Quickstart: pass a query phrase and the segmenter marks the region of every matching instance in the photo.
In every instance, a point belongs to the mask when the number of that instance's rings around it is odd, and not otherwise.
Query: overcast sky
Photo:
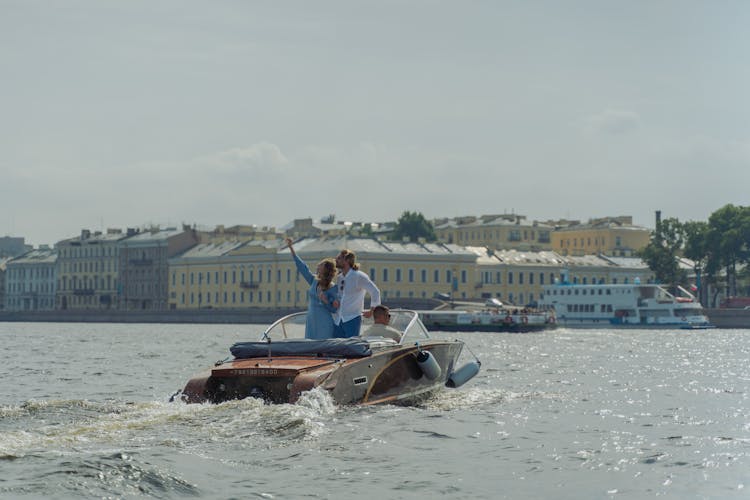
[[[287,2],[155,0],[0,0],[0,235],[23,236],[31,244],[52,243],[90,229],[188,223],[204,226],[243,224],[282,226],[293,219],[334,214],[341,220],[394,221],[404,210],[421,211],[427,218],[512,212],[537,220],[632,215],[636,224],[653,227],[654,211],[683,220],[703,220],[724,204],[750,205],[750,1],[634,1],[309,1]]]

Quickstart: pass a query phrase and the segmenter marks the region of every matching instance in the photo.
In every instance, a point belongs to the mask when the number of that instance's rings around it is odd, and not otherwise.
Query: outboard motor
[[[434,380],[440,377],[441,373],[441,369],[434,356],[428,351],[424,351],[420,349],[418,343],[417,346],[418,352],[416,356],[417,364],[425,376],[430,380]]]
[[[467,363],[458,369],[452,372],[448,378],[446,386],[450,388],[458,388],[476,376],[480,369],[481,365],[480,361],[476,360]]]

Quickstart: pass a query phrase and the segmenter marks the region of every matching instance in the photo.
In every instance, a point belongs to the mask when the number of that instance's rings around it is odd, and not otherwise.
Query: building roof
[[[167,229],[147,230],[128,237],[123,240],[124,244],[128,245],[132,244],[137,245],[145,245],[157,243],[165,241],[186,231],[181,228],[165,228]]]
[[[528,228],[529,227],[537,227],[541,229],[553,229],[553,226],[536,221],[528,222],[525,216],[514,214],[501,214],[499,215],[490,215],[458,217],[449,219],[442,219],[434,222],[434,226],[436,230],[455,228],[479,228],[503,226],[511,227],[515,226]]]
[[[418,255],[443,256],[460,256],[474,258],[475,254],[464,247],[452,244],[432,243],[411,243],[384,241],[373,238],[357,238],[346,236],[318,239],[307,238],[294,243],[295,249],[298,253],[323,253],[334,257],[343,249],[349,249],[358,255],[376,254],[399,255],[411,256]]]
[[[38,249],[32,250],[7,262],[7,265],[18,265],[41,264],[54,264],[57,260],[58,253],[52,249],[45,248],[43,249]]]

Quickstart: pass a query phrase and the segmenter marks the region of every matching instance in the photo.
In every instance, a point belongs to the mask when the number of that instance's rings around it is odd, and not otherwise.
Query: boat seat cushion
[[[272,341],[270,345],[267,341],[244,342],[237,342],[229,350],[236,359],[242,359],[269,356],[269,346],[271,356],[311,356],[326,357],[349,358],[366,357],[372,354],[370,343],[360,338],[333,338],[320,340],[314,339],[299,339]]]

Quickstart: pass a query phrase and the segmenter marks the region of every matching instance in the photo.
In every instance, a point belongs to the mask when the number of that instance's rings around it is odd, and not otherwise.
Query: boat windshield
[[[419,319],[418,315],[415,311],[399,309],[390,309],[390,326],[402,333],[401,344],[420,341],[429,337],[426,329]],[[298,312],[282,317],[266,329],[260,339],[275,341],[285,339],[305,339],[306,312]],[[365,332],[373,323],[372,318],[362,318],[361,332]]]

